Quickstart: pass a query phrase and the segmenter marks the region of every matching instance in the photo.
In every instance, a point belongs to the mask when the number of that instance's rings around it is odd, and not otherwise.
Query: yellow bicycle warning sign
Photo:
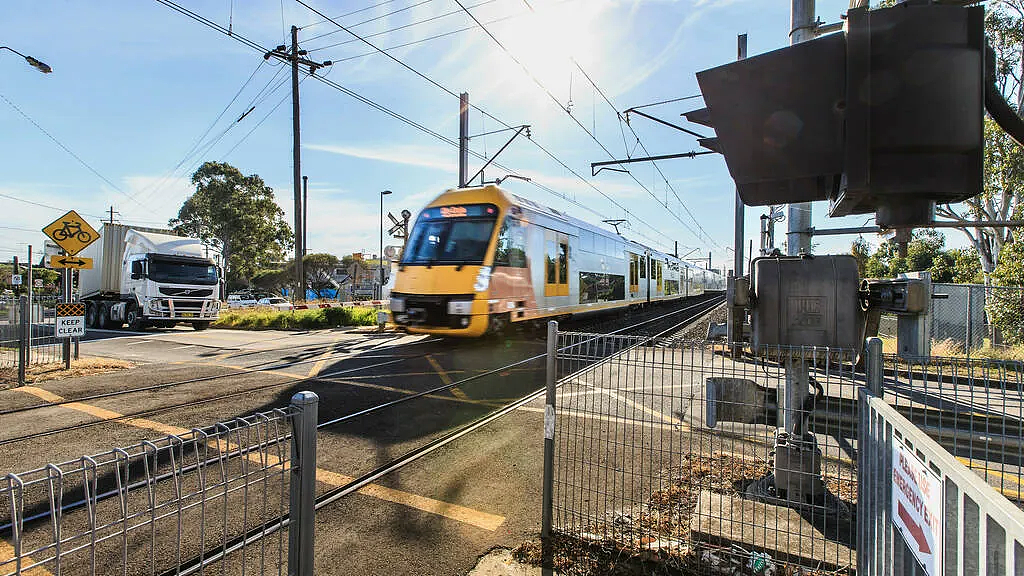
[[[78,214],[73,210],[67,213],[42,229],[42,231],[70,256],[74,256],[86,247],[99,239],[99,233],[94,229]]]

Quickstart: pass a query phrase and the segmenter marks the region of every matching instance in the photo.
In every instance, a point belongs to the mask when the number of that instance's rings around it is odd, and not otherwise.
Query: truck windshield
[[[197,261],[175,260],[156,258],[149,258],[148,277],[153,281],[165,283],[211,285],[218,284],[218,274],[217,267],[207,262]]]
[[[423,211],[414,226],[402,258],[402,264],[479,264],[483,263],[498,215],[497,207],[490,204],[475,204],[471,205],[449,206],[429,208]]]

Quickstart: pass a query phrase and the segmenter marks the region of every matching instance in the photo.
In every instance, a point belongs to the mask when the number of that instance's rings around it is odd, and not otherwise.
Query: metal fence
[[[934,354],[945,355],[961,354],[970,355],[983,346],[998,346],[1004,344],[1005,336],[993,322],[993,314],[1005,314],[1016,310],[1024,311],[1024,287],[987,286],[978,284],[963,284],[933,283],[932,288],[933,297],[930,312],[930,336]],[[897,319],[895,315],[883,315],[880,323],[879,336],[895,340],[897,333]]]
[[[555,373],[563,376],[549,404],[555,405],[544,430],[551,448],[551,535],[548,559],[562,574],[606,573],[610,566],[656,561],[668,567],[710,574],[762,573],[768,570],[801,567],[841,572],[855,570],[853,511],[856,499],[856,386],[850,352],[818,348],[776,348],[733,359],[726,346],[671,342],[638,337],[558,333]],[[819,391],[799,415],[804,439],[817,444],[823,478],[811,497],[794,506],[775,489],[773,462],[777,428],[783,419],[778,406],[779,388],[797,362],[804,362]]]
[[[27,359],[27,364],[45,364],[62,362],[63,356],[63,340],[55,337],[55,327],[56,321],[55,306],[59,299],[53,295],[33,296],[30,312],[21,310],[18,299],[14,298],[0,298],[0,368],[18,367],[22,347],[22,339],[28,337]],[[27,335],[21,330],[28,330]]]
[[[884,355],[880,380],[885,400],[896,410],[943,447],[952,455],[1018,506],[1024,508],[1024,374],[1024,362],[973,358],[933,357],[918,359],[902,359],[892,355]]]
[[[312,574],[313,510],[315,479],[317,396],[309,391],[296,394],[288,408],[236,419],[204,428],[58,464],[51,464],[20,474],[8,474],[0,489],[0,575],[31,574],[188,574],[213,570],[220,574]]]
[[[862,388],[860,395],[862,435],[859,454],[861,490],[858,501],[858,572],[868,576],[888,574],[1005,575],[1024,573],[1024,512],[1006,504],[1006,500],[937,443],[881,398]]]

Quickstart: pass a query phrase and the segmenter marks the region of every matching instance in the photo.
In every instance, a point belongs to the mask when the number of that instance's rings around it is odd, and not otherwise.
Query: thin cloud
[[[375,148],[361,145],[357,147],[353,146],[314,144],[306,144],[304,148],[356,158],[414,166],[446,171],[452,171],[457,170],[457,164],[449,160],[443,159],[434,150],[411,146],[396,146],[392,145],[385,148]]]

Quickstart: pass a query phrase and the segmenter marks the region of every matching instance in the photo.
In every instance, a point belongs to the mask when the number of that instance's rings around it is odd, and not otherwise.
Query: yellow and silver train
[[[617,309],[699,295],[707,291],[724,291],[724,277],[554,210],[490,186],[449,190],[421,210],[411,231],[400,263],[391,296],[390,307],[395,322],[412,332],[476,338],[490,332],[500,332],[510,324]]]

